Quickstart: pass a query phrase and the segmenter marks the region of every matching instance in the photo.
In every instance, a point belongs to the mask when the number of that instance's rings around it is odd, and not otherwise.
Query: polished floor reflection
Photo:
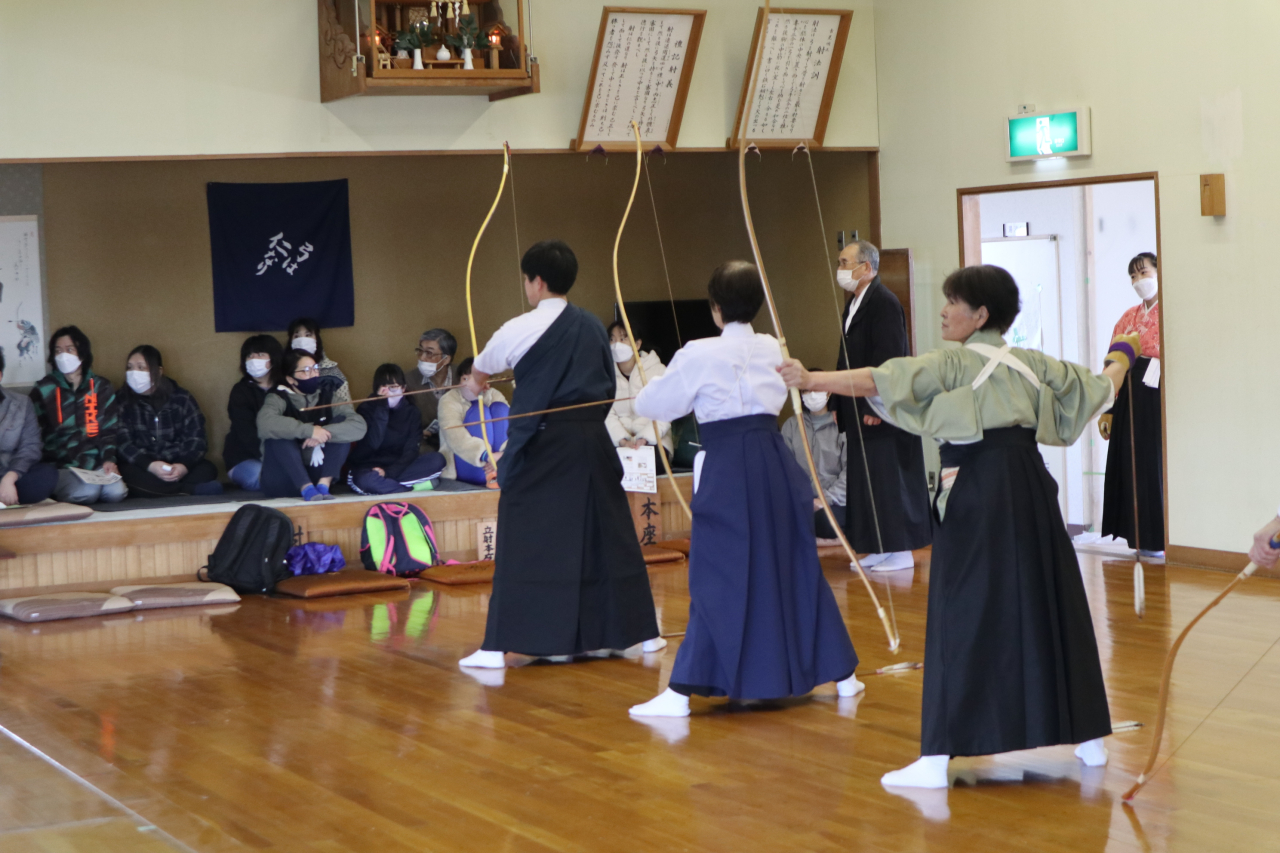
[[[1199,625],[1178,659],[1165,752],[1177,751],[1129,810],[1118,800],[1144,761],[1150,727],[1112,736],[1110,767],[1085,769],[1066,747],[952,762],[955,787],[909,799],[885,792],[877,778],[916,757],[921,672],[866,677],[866,694],[840,701],[829,685],[805,700],[756,706],[697,700],[690,720],[645,724],[627,718],[626,707],[655,695],[668,676],[678,639],[661,655],[557,665],[535,662],[473,679],[455,665],[482,637],[488,588],[415,586],[413,592],[312,601],[252,598],[232,607],[160,611],[34,626],[0,624],[0,853],[13,850],[377,851],[819,851],[1130,851],[1258,851],[1280,847],[1280,582],[1257,578]],[[1152,723],[1160,665],[1171,638],[1229,579],[1229,575],[1177,568],[1147,568],[1147,618],[1137,621],[1131,599],[1131,565],[1082,556],[1115,721]],[[891,655],[859,582],[834,558],[825,564],[867,672],[894,662],[921,660],[927,577],[927,554],[918,569],[875,579],[903,634],[903,651]],[[681,632],[689,609],[684,565],[651,572],[664,632]]]

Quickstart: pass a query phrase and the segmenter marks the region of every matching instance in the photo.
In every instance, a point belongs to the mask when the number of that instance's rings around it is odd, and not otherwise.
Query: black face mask
[[[296,386],[300,392],[306,395],[315,394],[320,388],[322,378],[317,376],[304,379],[295,379]]]

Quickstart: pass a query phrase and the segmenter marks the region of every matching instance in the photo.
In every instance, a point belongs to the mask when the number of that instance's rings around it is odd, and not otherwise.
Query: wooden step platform
[[[103,590],[123,584],[188,580],[206,563],[230,517],[243,504],[227,503],[163,509],[100,513],[79,521],[0,530],[0,548],[13,553],[15,557],[0,562],[0,594],[7,597],[46,591]],[[495,491],[467,492],[423,492],[385,497],[420,505],[432,521],[441,551],[450,559],[476,560],[476,525],[496,520],[499,494]],[[380,499],[352,495],[329,501],[308,503],[294,498],[258,502],[282,510],[302,531],[305,540],[339,545],[350,565],[359,565],[360,526],[366,510]],[[664,531],[670,536],[687,535],[688,523],[665,476],[658,481]],[[678,475],[676,481],[687,497],[691,492],[691,475]]]

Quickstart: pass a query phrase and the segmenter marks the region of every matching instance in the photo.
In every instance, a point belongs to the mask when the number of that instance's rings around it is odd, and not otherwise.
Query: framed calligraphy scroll
[[[771,9],[758,86],[746,134],[748,141],[762,148],[792,148],[803,142],[814,147],[822,146],[838,80],[853,11],[834,9]],[[733,132],[727,146],[732,148],[737,146],[764,22],[764,11],[762,7],[758,13]]]
[[[607,150],[625,150],[635,146],[630,121],[637,121],[644,144],[675,148],[706,14],[705,10],[651,9],[632,7],[604,7],[579,132],[574,144],[575,151],[602,146]]]

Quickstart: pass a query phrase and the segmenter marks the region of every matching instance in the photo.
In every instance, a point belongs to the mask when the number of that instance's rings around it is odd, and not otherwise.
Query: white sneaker
[[[883,560],[871,565],[870,570],[876,572],[896,571],[914,568],[914,557],[912,551],[901,551],[889,554]],[[868,565],[864,560],[863,564],[866,568]]]

